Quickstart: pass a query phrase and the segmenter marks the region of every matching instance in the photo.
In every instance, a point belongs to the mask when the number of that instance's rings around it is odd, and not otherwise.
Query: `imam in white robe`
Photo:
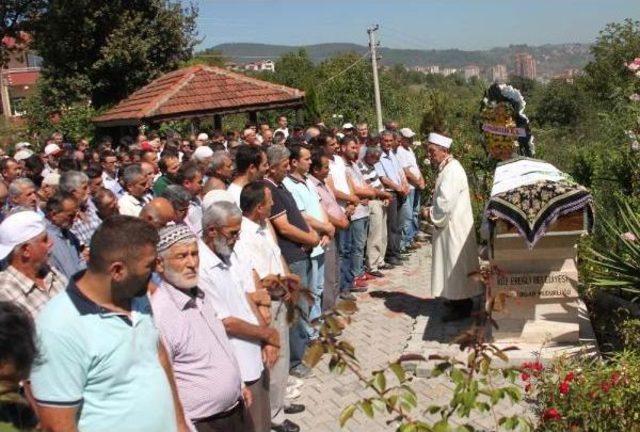
[[[479,267],[478,255],[473,216],[467,177],[463,167],[458,161],[452,158],[440,171],[437,177],[430,215],[432,223],[435,227],[432,239],[433,250],[431,280],[431,292],[434,297],[443,297],[450,300],[461,300],[475,296],[480,293],[480,285],[475,278],[468,277],[469,273],[476,271]]]

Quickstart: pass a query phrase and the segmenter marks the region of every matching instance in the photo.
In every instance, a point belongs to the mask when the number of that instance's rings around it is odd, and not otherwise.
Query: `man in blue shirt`
[[[82,247],[79,240],[70,230],[73,225],[78,209],[78,204],[76,199],[72,195],[61,193],[57,193],[47,201],[45,209],[47,231],[53,243],[51,254],[49,260],[50,264],[64,275],[68,279],[85,268],[85,264],[81,257]]]
[[[156,264],[157,232],[147,221],[127,216],[114,216],[104,221],[92,238],[87,272],[76,275],[66,290],[51,300],[39,315],[36,323],[43,361],[32,371],[31,380],[42,428],[49,431],[120,431],[171,432],[188,430],[177,394],[169,360],[152,319],[149,302],[145,294],[150,275]]]
[[[393,151],[393,147],[395,143],[394,133],[390,131],[386,130],[380,133],[380,143],[383,152],[375,168],[386,190],[392,194],[388,209],[387,222],[388,239],[385,262],[394,266],[401,264],[400,250],[402,235],[401,217],[400,212],[402,211],[404,203],[409,192],[409,187],[403,175],[402,168]]]

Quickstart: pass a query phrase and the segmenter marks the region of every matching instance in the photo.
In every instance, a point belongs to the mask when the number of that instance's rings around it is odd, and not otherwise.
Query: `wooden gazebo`
[[[239,113],[247,113],[250,120],[255,121],[259,111],[279,109],[300,109],[304,104],[304,92],[297,89],[253,78],[218,67],[202,65],[196,65],[177,70],[163,75],[135,92],[103,114],[93,119],[94,124],[99,127],[138,126],[144,123],[157,123],[171,120],[209,118],[213,117],[214,128],[221,129],[223,115]]]

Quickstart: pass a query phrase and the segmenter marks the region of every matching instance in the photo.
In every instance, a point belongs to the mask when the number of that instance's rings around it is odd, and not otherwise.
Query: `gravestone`
[[[561,218],[549,228],[546,234],[532,249],[528,249],[520,235],[508,225],[500,220],[497,224],[492,244],[493,248],[491,262],[502,273],[494,274],[492,282],[492,295],[496,299],[493,316],[500,328],[492,330],[493,341],[506,343],[539,345],[577,344],[580,337],[580,314],[584,306],[577,293],[578,275],[576,264],[577,251],[576,246],[580,237],[585,233],[579,222],[582,216],[581,212]]]

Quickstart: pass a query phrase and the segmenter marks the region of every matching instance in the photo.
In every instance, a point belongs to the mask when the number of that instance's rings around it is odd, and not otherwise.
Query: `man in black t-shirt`
[[[267,149],[267,156],[269,164],[269,170],[264,182],[271,191],[274,203],[272,209],[270,220],[276,232],[279,246],[291,272],[299,276],[304,287],[310,287],[311,263],[309,255],[311,249],[319,243],[320,238],[316,231],[309,227],[297,207],[294,199],[290,192],[281,184],[289,170],[289,150],[279,145],[273,145]],[[291,354],[290,365],[292,374],[301,377],[308,375],[309,371],[301,362],[309,341],[307,333],[299,319],[290,330],[290,342]],[[308,312],[310,306],[303,297],[300,306],[304,314]]]

